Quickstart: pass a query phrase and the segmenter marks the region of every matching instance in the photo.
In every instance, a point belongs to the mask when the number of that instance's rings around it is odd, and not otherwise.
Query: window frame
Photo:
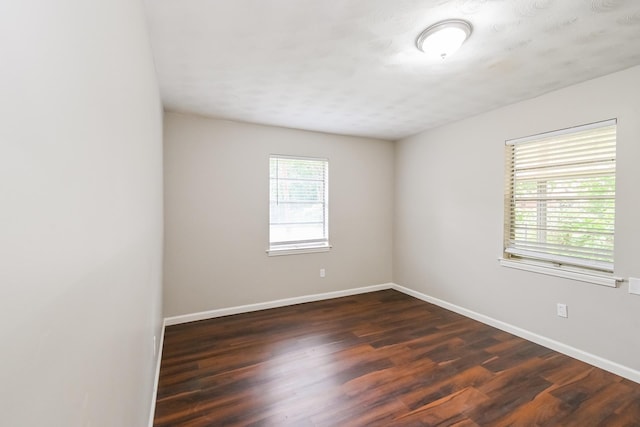
[[[269,219],[268,223],[269,245],[266,253],[270,256],[291,255],[296,254],[325,252],[329,251],[332,247],[329,242],[329,159],[324,157],[299,156],[291,155],[269,154]],[[324,167],[323,191],[324,195],[323,206],[323,223],[324,237],[320,239],[302,239],[289,241],[277,242],[272,242],[272,229],[273,221],[271,209],[272,197],[272,188],[271,163],[273,159],[296,160],[301,160],[322,162]]]
[[[612,246],[611,254],[611,263],[593,261],[586,257],[573,256],[572,259],[557,253],[544,252],[554,245],[547,241],[545,235],[541,248],[529,252],[518,245],[515,233],[517,229],[515,215],[516,203],[517,183],[521,184],[527,180],[518,181],[516,177],[516,155],[515,146],[519,144],[527,144],[535,149],[542,149],[535,146],[536,141],[541,147],[553,138],[566,138],[585,131],[613,126],[616,126],[616,135],[614,140],[613,159],[613,176],[615,180],[616,173],[615,146],[617,145],[617,119],[611,119],[602,121],[505,141],[505,168],[504,213],[503,223],[504,229],[502,255],[499,259],[502,266],[524,270],[602,285],[615,287],[622,279],[614,276],[613,252],[615,241]],[[540,205],[546,203],[547,195],[539,193],[540,189],[536,189],[536,212],[535,216],[536,226],[539,232],[545,233],[552,230],[547,228],[546,221],[550,220],[545,206]],[[563,162],[557,163],[561,167],[569,167],[577,160],[574,156]],[[615,233],[615,210],[616,196],[614,187],[613,202],[613,233]],[[579,173],[575,173],[569,180],[578,179]],[[537,179],[533,173],[533,180]],[[587,149],[592,147],[586,144]],[[542,175],[539,180],[544,180]]]

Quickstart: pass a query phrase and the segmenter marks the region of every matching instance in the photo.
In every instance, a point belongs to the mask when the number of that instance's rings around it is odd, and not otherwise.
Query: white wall
[[[4,426],[144,426],[148,419],[154,371],[153,335],[160,332],[161,310],[162,204],[162,113],[141,5],[131,0],[24,0],[0,2],[0,265],[0,424]]]
[[[393,161],[393,146],[391,142],[349,137],[248,124],[167,113],[165,119],[165,251],[164,289],[165,315],[170,316],[384,283],[391,281]],[[329,157],[329,208],[330,252],[269,257],[264,253],[268,246],[268,159],[271,154]],[[326,268],[326,279],[319,278],[319,268]]]
[[[617,167],[617,198],[615,271],[619,276],[640,276],[640,193],[637,188],[640,181],[640,99],[637,88],[640,77],[639,66],[420,134],[397,143],[395,170],[396,186],[394,281],[415,290],[508,323],[640,371],[640,296],[628,294],[626,284],[616,289],[501,267],[496,260],[502,253],[504,169],[504,140],[611,118],[618,118]],[[568,303],[569,319],[562,319],[554,315],[557,302]]]

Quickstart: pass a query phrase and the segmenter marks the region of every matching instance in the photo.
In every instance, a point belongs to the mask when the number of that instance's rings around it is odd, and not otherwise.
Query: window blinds
[[[270,156],[270,245],[271,249],[284,248],[301,248],[328,245],[328,187],[328,163],[326,159],[305,158],[282,156]]]
[[[614,254],[616,144],[616,120],[601,122],[506,142],[505,152],[506,166],[505,217],[505,256],[509,258],[525,258],[609,272],[613,272]]]

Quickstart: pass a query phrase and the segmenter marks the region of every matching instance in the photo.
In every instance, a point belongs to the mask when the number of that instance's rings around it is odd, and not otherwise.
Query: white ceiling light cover
[[[432,25],[423,31],[418,37],[416,41],[417,48],[430,56],[444,59],[452,55],[458,50],[471,34],[472,30],[471,24],[463,20],[445,20]]]

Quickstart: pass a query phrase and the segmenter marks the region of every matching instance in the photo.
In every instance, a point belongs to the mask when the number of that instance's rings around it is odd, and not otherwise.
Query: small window
[[[507,141],[505,149],[506,169],[504,256],[508,260],[532,260],[551,267],[588,271],[598,274],[614,272],[615,181],[616,177],[616,120],[611,120],[514,140]]]
[[[280,255],[292,253],[325,251],[329,249],[328,230],[328,159],[294,157],[273,155],[270,158],[270,246],[268,251],[270,255]]]

